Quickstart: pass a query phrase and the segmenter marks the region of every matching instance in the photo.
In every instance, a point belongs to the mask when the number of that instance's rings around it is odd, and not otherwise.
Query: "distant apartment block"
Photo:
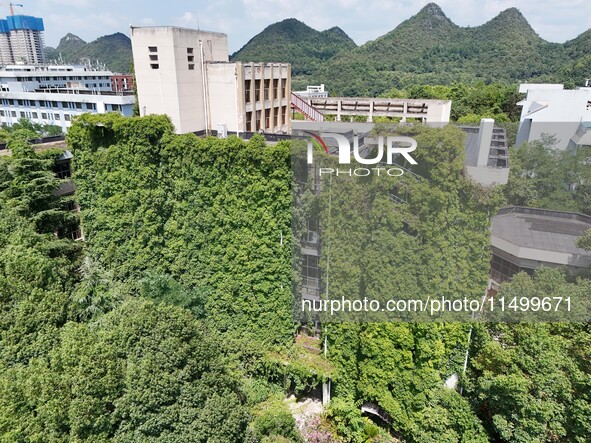
[[[39,64],[45,62],[43,33],[44,29],[43,19],[37,17],[21,15],[12,15],[0,20],[0,66],[4,66],[14,64]]]
[[[521,84],[518,91],[527,94],[526,98],[518,103],[522,110],[516,145],[523,143],[541,139],[543,134],[553,135],[556,139],[555,149],[566,150],[571,150],[580,145],[591,145],[591,87],[582,87],[572,90],[565,90],[562,84]]]
[[[11,65],[0,70],[0,124],[12,125],[22,118],[28,119],[34,123],[59,125],[65,131],[71,124],[73,117],[86,112],[95,113],[117,112],[126,116],[131,116],[135,99],[133,91],[123,92],[112,92],[111,87],[111,72],[93,70],[85,66],[67,65],[60,66],[48,65]]]
[[[129,91],[133,91],[134,87],[134,80],[133,75],[125,74],[113,74],[110,79],[111,81],[111,90],[115,92]]]
[[[162,27],[131,27],[131,37],[140,114],[165,114],[170,117],[178,133],[219,131],[289,133],[290,126],[291,66],[284,63],[229,63],[228,58],[227,35],[220,33],[166,26]]]
[[[466,147],[465,170],[468,176],[473,180],[485,186],[505,184],[508,182],[509,172],[509,161],[507,135],[505,130],[494,126],[494,119],[482,119],[479,126],[475,127],[467,126],[460,126],[460,128],[466,135]]]
[[[312,98],[324,98],[328,97],[328,91],[325,90],[325,85],[321,84],[319,85],[309,85],[305,91],[294,91],[294,95],[295,94],[305,99]]]
[[[576,246],[576,241],[587,229],[591,229],[591,216],[575,213],[534,208],[518,207],[508,207],[500,210],[492,220],[492,235],[491,239],[492,251],[491,276],[492,281],[497,284],[508,280],[517,273],[522,271],[532,274],[534,270],[542,266],[551,267],[564,267],[574,273],[588,270],[591,266],[591,252],[587,251]]]

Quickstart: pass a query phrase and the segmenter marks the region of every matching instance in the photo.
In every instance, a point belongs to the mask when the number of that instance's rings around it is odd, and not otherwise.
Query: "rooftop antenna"
[[[14,6],[20,7],[24,7],[24,5],[22,4],[15,4],[11,2],[10,4],[9,2],[10,11],[10,15],[12,16],[16,15],[14,13]]]

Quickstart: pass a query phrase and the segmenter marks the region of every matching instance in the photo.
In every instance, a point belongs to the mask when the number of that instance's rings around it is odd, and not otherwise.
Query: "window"
[[[152,64],[150,65],[152,69],[159,69],[159,64]]]
[[[260,100],[260,89],[261,85],[260,84],[260,80],[255,80],[255,102],[261,101]]]
[[[267,129],[271,128],[271,122],[270,115],[267,113],[265,117],[265,128]]]
[[[54,167],[54,172],[57,176],[58,178],[63,179],[71,177],[71,172],[70,161],[68,160],[66,161],[62,161],[56,162],[55,166]]]
[[[52,106],[55,108],[59,107],[58,106],[58,102],[56,101],[52,101]]]
[[[189,70],[194,70],[194,64],[189,64],[188,67]]]
[[[245,130],[247,131],[251,131],[252,117],[252,112],[247,112],[246,115],[246,126]]]
[[[270,80],[266,79],[265,81],[264,79],[264,100],[270,100]]]
[[[155,46],[149,46],[148,48],[149,52],[157,52],[157,47]]]
[[[158,61],[158,55],[156,54],[150,54],[149,56],[151,61]]]
[[[188,56],[187,58],[188,62],[194,62],[194,56],[190,55],[192,56]]]
[[[75,102],[75,105],[76,109],[82,109],[82,103],[78,102]]]
[[[96,109],[96,105],[93,103],[86,103],[86,109],[89,110],[94,110]]]
[[[5,111],[4,110],[0,110],[0,116],[5,116]]]
[[[19,99],[17,101],[19,106],[23,106],[24,104],[23,100]]]
[[[47,113],[43,112],[42,114],[41,112],[41,118],[45,120],[47,119]]]
[[[278,79],[274,79],[273,82],[273,90],[274,98],[278,98],[279,89],[278,85],[279,83]]]
[[[55,113],[54,116],[55,120],[60,120],[60,115],[59,113]]]
[[[65,121],[69,121],[71,120],[71,116],[68,114],[64,114],[64,119]]]
[[[16,111],[11,111],[11,115],[12,117],[16,117]]]
[[[32,118],[37,119],[38,117],[38,116],[37,112],[32,112]]]
[[[22,118],[26,118],[25,112],[20,111],[22,112],[20,112],[20,117]]]
[[[245,80],[245,101],[246,103],[250,103],[251,101],[251,96],[250,98],[251,90],[251,80]]]
[[[193,54],[193,52],[194,48],[190,47],[192,48],[187,48],[187,54]]]

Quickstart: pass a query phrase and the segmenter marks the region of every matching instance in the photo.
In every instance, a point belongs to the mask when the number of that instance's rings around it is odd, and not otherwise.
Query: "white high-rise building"
[[[223,133],[228,132],[257,132],[288,133],[290,129],[291,77],[291,66],[286,63],[229,63],[228,57],[227,35],[220,33],[166,26],[162,27],[130,27],[140,115],[165,114],[169,116],[178,133],[216,131]]]
[[[45,62],[43,33],[44,29],[43,20],[40,18],[22,15],[7,16],[6,19],[0,19],[0,65],[4,66],[15,64],[41,64]]]

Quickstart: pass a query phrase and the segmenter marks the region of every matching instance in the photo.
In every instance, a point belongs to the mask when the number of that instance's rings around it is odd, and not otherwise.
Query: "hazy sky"
[[[359,45],[388,32],[401,22],[416,14],[428,1],[398,0],[209,0],[143,0],[14,0],[15,3],[23,3],[24,7],[15,7],[15,13],[39,16],[44,19],[46,45],[55,47],[66,32],[72,32],[87,41],[119,31],[129,35],[129,25],[172,25],[195,27],[199,25],[201,29],[226,33],[229,37],[230,52],[234,52],[268,25],[286,18],[296,17],[319,31],[338,25]],[[478,26],[489,20],[503,10],[512,7],[518,7],[531,25],[543,39],[555,42],[563,42],[576,36],[591,27],[591,0],[566,0],[562,1],[536,0],[438,0],[438,4],[452,21],[461,26]],[[0,12],[2,16],[9,14],[8,6],[9,0],[1,0]]]

